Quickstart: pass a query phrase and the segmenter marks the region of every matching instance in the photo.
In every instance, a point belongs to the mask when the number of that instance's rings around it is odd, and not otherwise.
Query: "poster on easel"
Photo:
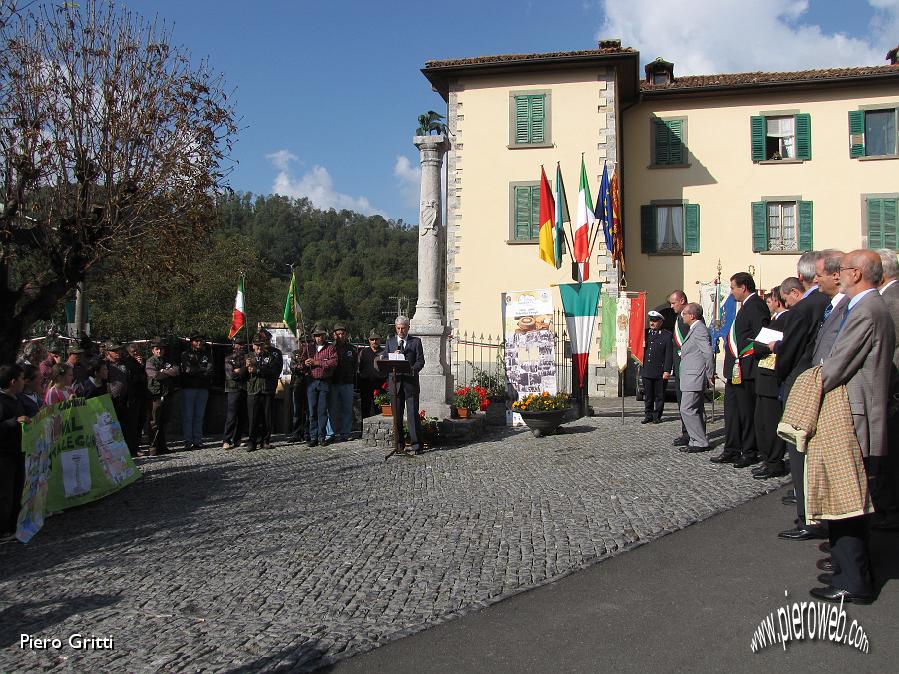
[[[547,392],[554,396],[557,392],[555,338],[553,327],[553,308],[551,291],[547,288],[532,290],[515,290],[502,293],[502,302],[504,337],[504,361],[507,380],[520,398],[531,393]],[[525,425],[518,412],[507,413],[507,424],[514,426]]]

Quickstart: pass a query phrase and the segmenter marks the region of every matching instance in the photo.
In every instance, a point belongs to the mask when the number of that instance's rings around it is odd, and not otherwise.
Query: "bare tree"
[[[160,272],[179,264],[212,225],[215,197],[226,187],[226,162],[236,131],[233,109],[228,101],[222,77],[211,71],[206,61],[194,66],[184,51],[172,45],[170,29],[156,20],[148,21],[103,0],[89,0],[80,4],[48,5],[12,17],[2,29],[0,68],[0,313],[0,363],[10,360],[31,324],[48,315],[89,270],[110,253],[141,256],[150,240],[155,257],[152,267]]]

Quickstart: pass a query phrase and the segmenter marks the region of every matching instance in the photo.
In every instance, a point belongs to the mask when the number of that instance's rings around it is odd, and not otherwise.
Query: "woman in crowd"
[[[102,396],[108,392],[107,384],[108,374],[107,362],[98,358],[89,362],[87,366],[88,377],[82,386],[83,398],[94,398]]]
[[[73,367],[65,363],[59,363],[53,366],[51,373],[50,385],[47,390],[44,404],[51,405],[67,401],[73,396],[74,392],[72,387],[73,377]]]

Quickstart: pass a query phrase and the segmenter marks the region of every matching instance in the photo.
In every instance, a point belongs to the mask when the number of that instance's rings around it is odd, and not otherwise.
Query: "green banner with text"
[[[110,397],[106,395],[93,399],[75,398],[63,403],[42,408],[30,422],[23,425],[22,448],[25,458],[25,481],[16,535],[19,541],[27,543],[42,526],[45,515],[97,500],[117,491],[140,477],[140,472],[132,460]]]

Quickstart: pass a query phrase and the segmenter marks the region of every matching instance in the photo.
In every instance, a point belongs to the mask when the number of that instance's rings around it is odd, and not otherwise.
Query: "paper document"
[[[767,344],[772,342],[781,341],[783,340],[783,332],[772,330],[764,326],[753,340]]]
[[[393,361],[402,361],[406,359],[404,355],[405,354],[392,352],[388,354],[388,360]]]

